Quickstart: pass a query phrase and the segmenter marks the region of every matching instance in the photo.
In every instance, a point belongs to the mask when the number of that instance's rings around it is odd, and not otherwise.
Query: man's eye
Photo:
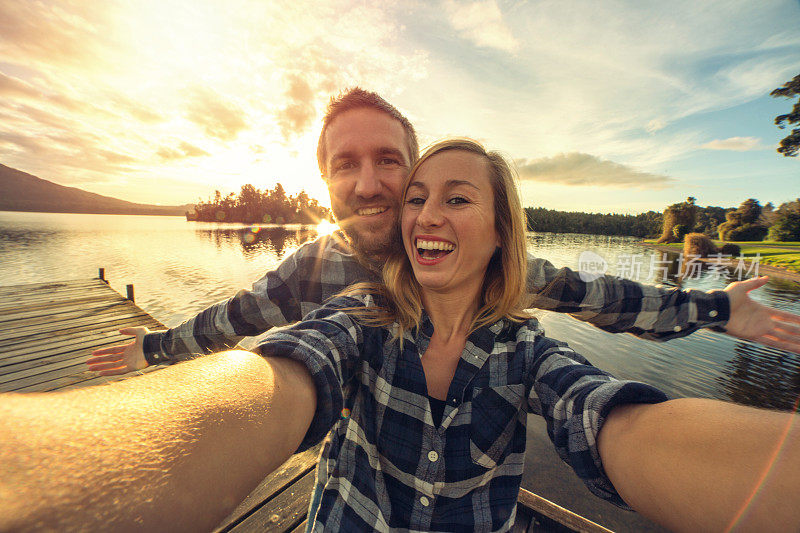
[[[351,169],[355,167],[355,163],[348,161],[340,163],[336,166],[335,167],[334,171],[337,172]]]
[[[384,157],[386,158],[381,158],[378,162],[378,164],[383,165],[395,165],[400,164],[398,160],[394,158]]]
[[[453,197],[446,202],[449,204],[455,205],[460,204],[464,204],[469,203],[469,200],[463,197]]]

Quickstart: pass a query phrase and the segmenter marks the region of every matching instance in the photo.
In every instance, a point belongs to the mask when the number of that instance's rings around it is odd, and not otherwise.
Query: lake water
[[[237,224],[193,223],[174,217],[0,212],[0,285],[31,283],[96,277],[99,266],[104,268],[112,287],[124,294],[126,284],[135,284],[136,303],[167,326],[175,326],[211,304],[227,298],[277,265],[283,256],[318,234],[313,227],[253,227]],[[595,365],[621,378],[641,380],[656,385],[672,397],[695,396],[731,400],[757,405],[790,409],[800,394],[800,357],[705,330],[665,343],[645,341],[630,335],[610,334],[564,315],[537,311],[548,335],[567,342]],[[529,251],[557,265],[576,269],[582,252],[592,251],[608,263],[608,271],[646,283],[676,285],[676,265],[652,264],[654,252],[639,245],[635,238],[582,235],[533,233],[528,235]],[[533,421],[524,486],[618,530],[648,530],[648,524],[631,513],[619,512],[587,494],[577,482],[562,483],[561,468],[542,436],[542,429]],[[774,280],[751,296],[771,306],[800,313],[800,283]],[[706,270],[681,283],[681,288],[722,289],[731,279]]]

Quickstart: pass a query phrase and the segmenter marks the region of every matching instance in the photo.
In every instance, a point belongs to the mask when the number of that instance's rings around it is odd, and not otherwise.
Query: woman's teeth
[[[455,249],[455,245],[451,243],[443,241],[416,240],[416,242],[416,246],[420,255],[421,256],[427,259],[434,259],[450,253]]]

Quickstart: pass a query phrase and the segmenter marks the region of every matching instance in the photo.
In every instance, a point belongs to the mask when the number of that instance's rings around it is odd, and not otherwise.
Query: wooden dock
[[[163,325],[133,303],[133,287],[128,285],[127,298],[120,295],[104,281],[102,268],[98,279],[6,286],[0,287],[0,392],[45,392],[97,385],[160,369],[154,366],[122,377],[100,377],[88,371],[85,364],[92,350],[125,342],[131,339],[117,332],[120,327],[143,326],[153,329],[165,329]],[[294,533],[304,531],[319,448],[317,447],[292,457],[268,477],[216,528],[215,532],[249,533],[259,531]],[[523,489],[520,493],[515,533],[562,532],[609,533],[607,529]]]

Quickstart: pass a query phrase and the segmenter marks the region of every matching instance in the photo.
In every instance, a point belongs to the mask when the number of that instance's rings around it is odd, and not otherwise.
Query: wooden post
[[[132,284],[128,284],[127,286],[126,284],[127,299],[131,301],[132,302],[134,302],[134,285]]]
[[[98,275],[99,279],[107,283],[108,285],[108,280],[105,279],[105,269],[103,268],[99,268],[99,272]]]

